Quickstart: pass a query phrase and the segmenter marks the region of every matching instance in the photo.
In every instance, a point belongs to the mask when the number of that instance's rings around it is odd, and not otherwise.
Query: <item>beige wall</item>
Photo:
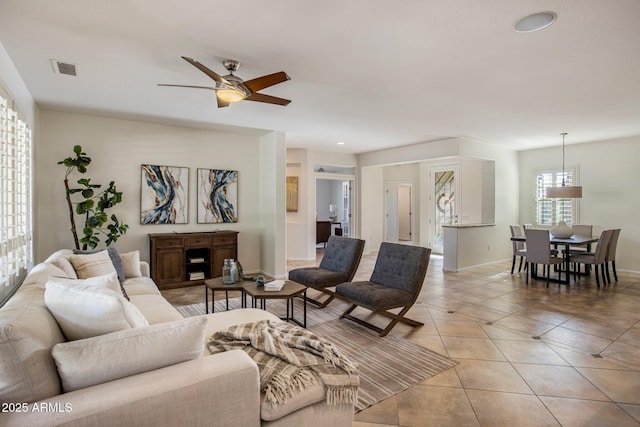
[[[603,229],[614,228],[622,228],[618,245],[616,265],[618,269],[640,272],[640,222],[638,221],[640,205],[640,192],[637,187],[640,180],[640,136],[635,137],[566,146],[566,167],[579,167],[579,183],[583,188],[583,197],[579,201],[579,223],[594,225],[594,234],[599,234]],[[520,181],[520,223],[534,223],[534,174],[539,169],[562,169],[562,150],[560,146],[550,148],[524,151],[519,153]]]
[[[73,245],[63,187],[64,168],[56,163],[72,154],[73,145],[79,144],[92,160],[87,176],[94,182],[106,185],[112,179],[124,194],[124,201],[112,211],[130,226],[129,231],[115,244],[121,252],[140,249],[142,259],[149,260],[148,233],[207,231],[226,229],[239,231],[239,258],[247,272],[258,272],[261,268],[262,215],[270,213],[260,207],[260,179],[270,174],[269,169],[260,170],[260,146],[258,137],[100,117],[43,110],[41,114],[41,137],[34,148],[38,166],[35,175],[36,233],[39,237],[36,249],[36,259],[41,260],[55,250]],[[189,224],[155,225],[140,225],[140,218],[141,164],[171,165],[189,168]],[[198,168],[213,168],[238,170],[238,224],[197,224],[196,199],[197,188],[196,173]],[[274,147],[265,149],[267,153]]]

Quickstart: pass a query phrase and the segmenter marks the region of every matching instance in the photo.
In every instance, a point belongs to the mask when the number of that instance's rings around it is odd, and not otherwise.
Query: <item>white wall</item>
[[[316,256],[315,241],[316,217],[316,174],[314,170],[314,165],[327,165],[349,168],[355,168],[357,164],[357,157],[352,154],[319,151],[303,149],[287,149],[286,160],[288,165],[300,164],[300,172],[298,193],[299,209],[298,215],[287,214],[287,239],[286,258],[293,260],[315,260]],[[359,206],[355,205],[353,211],[356,224],[359,213]],[[358,190],[358,183],[354,182],[354,200]],[[305,247],[301,248],[301,242]]]
[[[378,250],[380,245],[384,240],[384,169],[382,166],[361,168],[359,176],[360,180],[360,203],[361,211],[359,236],[366,241],[364,252],[367,253]]]
[[[310,237],[307,221],[308,201],[307,203],[308,193],[307,189],[309,184],[308,177],[306,173],[307,164],[306,159],[306,150],[296,149],[287,149],[287,169],[286,176],[294,176],[298,177],[298,212],[286,212],[286,253],[287,259],[306,259],[307,241],[315,237]]]
[[[24,120],[35,133],[36,127],[37,115],[38,109],[31,95],[1,42],[0,43],[0,86],[6,90],[8,94],[15,102],[19,111],[25,115]]]
[[[638,161],[640,157],[640,136],[628,138],[581,144],[566,145],[566,167],[579,166],[579,183],[583,188],[583,195],[579,202],[579,223],[594,225],[594,234],[598,235],[603,229],[616,228],[622,229],[618,244],[616,268],[640,272],[640,224],[638,220],[640,209],[640,192],[637,187],[640,180],[640,169]],[[534,175],[536,170],[553,168],[560,170],[562,166],[562,152],[561,147],[523,151],[519,153],[520,175],[520,223],[534,223]]]
[[[261,251],[261,265],[265,274],[278,279],[285,277],[286,272],[286,156],[285,137],[283,133],[273,132],[259,138],[259,156],[260,160],[259,177],[260,200],[258,212],[262,234]]]
[[[418,201],[415,216],[419,218],[419,245],[428,246],[429,193],[431,185],[428,179],[428,170],[432,165],[458,163],[460,158],[475,158],[495,161],[495,226],[489,228],[480,241],[474,242],[469,261],[470,265],[479,265],[506,259],[511,256],[511,244],[509,240],[509,225],[518,221],[518,159],[517,152],[488,144],[458,139],[448,139],[362,154],[358,158],[362,167],[362,236],[372,236],[372,241],[367,243],[368,248],[379,246],[380,241],[374,238],[384,226],[382,210],[384,191],[384,179],[381,166],[393,163],[413,163],[418,165],[419,189]],[[406,170],[401,167],[393,166],[399,170]],[[476,199],[476,203],[485,203]]]
[[[261,271],[261,242],[262,234],[261,215],[266,212],[259,206],[260,194],[260,143],[257,137],[107,118],[43,110],[41,114],[41,136],[35,148],[38,165],[35,175],[37,202],[35,217],[39,236],[35,258],[41,260],[57,249],[73,247],[73,243],[64,193],[63,181],[65,168],[56,162],[72,155],[72,146],[79,144],[92,160],[86,175],[94,182],[106,185],[111,179],[124,194],[123,202],[113,209],[113,213],[130,226],[127,234],[119,239],[115,246],[121,251],[140,249],[142,259],[149,260],[148,233],[204,231],[226,229],[239,231],[239,258],[247,272]],[[140,225],[141,164],[150,164],[189,167],[189,224],[155,225]],[[196,177],[197,168],[213,168],[238,170],[238,208],[239,222],[230,224],[197,224],[196,201],[197,184]]]

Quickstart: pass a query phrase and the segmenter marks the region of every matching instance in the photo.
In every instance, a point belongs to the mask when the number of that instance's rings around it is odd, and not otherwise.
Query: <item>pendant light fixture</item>
[[[551,187],[546,188],[546,198],[582,198],[582,186],[567,186],[565,181],[566,177],[565,170],[565,136],[568,134],[565,132],[561,133],[562,137],[562,182],[561,186]]]
[[[561,133],[562,137],[562,182],[561,186],[555,187],[548,187],[546,190],[546,198],[558,198],[562,199],[562,217],[558,224],[550,230],[551,234],[555,237],[560,238],[569,238],[574,234],[572,228],[568,226],[564,220],[564,199],[582,198],[582,186],[566,186],[565,159],[565,136],[568,134],[566,133]]]

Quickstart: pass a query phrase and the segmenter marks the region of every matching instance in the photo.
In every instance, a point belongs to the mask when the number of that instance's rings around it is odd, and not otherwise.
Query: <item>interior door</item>
[[[411,205],[412,189],[410,185],[399,184],[397,189],[398,191],[397,195],[398,199],[398,240],[403,241],[412,241],[411,222]]]
[[[432,214],[430,219],[431,239],[433,252],[442,254],[444,241],[443,225],[451,225],[457,223],[457,206],[456,201],[458,168],[456,164],[451,166],[437,167],[432,168],[430,176],[433,184],[433,192],[431,196]]]

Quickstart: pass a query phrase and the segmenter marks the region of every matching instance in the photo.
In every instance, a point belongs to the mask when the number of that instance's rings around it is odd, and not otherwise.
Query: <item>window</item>
[[[540,171],[536,173],[535,188],[535,221],[536,225],[545,226],[552,226],[561,221],[565,221],[570,226],[574,223],[578,223],[577,202],[575,199],[554,199],[546,198],[546,188],[557,186],[561,186],[563,182],[563,175],[561,170],[556,171]],[[569,186],[575,185],[576,170],[571,169],[565,170],[564,183]]]
[[[0,307],[8,299],[19,285],[26,275],[28,267],[32,264],[33,253],[32,248],[31,213],[32,200],[31,191],[31,131],[27,125],[19,116],[10,98],[0,90]]]

